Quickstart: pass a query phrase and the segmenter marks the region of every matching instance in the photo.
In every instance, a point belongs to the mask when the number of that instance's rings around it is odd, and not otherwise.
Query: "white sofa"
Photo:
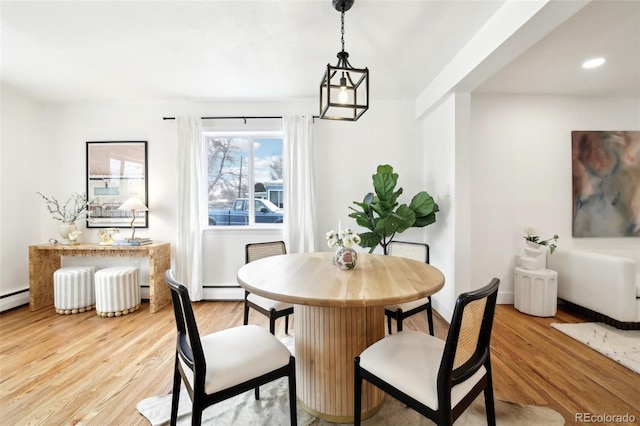
[[[605,252],[601,251],[590,251],[575,249],[558,249],[552,254],[547,254],[547,267],[558,272],[558,298],[568,302],[596,320],[606,322],[618,328],[627,329],[640,329],[640,250],[619,251],[609,250]]]

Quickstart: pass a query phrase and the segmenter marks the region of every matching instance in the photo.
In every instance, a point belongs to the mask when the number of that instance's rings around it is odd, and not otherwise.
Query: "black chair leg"
[[[201,407],[197,409],[196,410],[195,406],[192,412],[192,426],[200,426],[202,422],[202,414],[203,410]]]
[[[172,394],[172,401],[171,412],[170,425],[173,426],[177,425],[177,420],[179,401],[181,385],[181,376],[178,367],[178,359],[176,354],[174,370],[174,376]]]
[[[254,390],[255,400],[259,400],[260,398],[259,386],[257,386]]]
[[[243,324],[246,325],[248,324],[249,314],[249,307],[247,299],[248,293],[249,292],[245,292],[244,309],[244,313]]]
[[[286,315],[285,318],[285,334],[288,335],[289,323],[289,315]]]
[[[402,311],[400,310],[399,309],[396,313],[396,319],[397,327],[397,331],[400,332],[403,330],[403,322]]]
[[[487,424],[490,426],[496,426],[495,410],[493,393],[492,388],[488,386],[484,391],[485,401],[485,406],[487,417]]]
[[[360,357],[356,357],[354,360],[354,426],[361,426],[361,413],[362,381],[362,377],[360,377]]]
[[[485,406],[487,418],[487,422],[489,426],[496,426],[495,410],[493,390],[491,370],[490,364],[490,360],[488,360],[486,365],[488,365],[487,372],[487,376],[488,382],[484,392]]]
[[[438,413],[438,419],[437,423],[439,426],[443,426],[447,425],[449,426],[453,424],[451,417],[451,411],[444,409],[446,410],[439,410]]]
[[[275,336],[275,323],[276,319],[274,311],[273,310],[270,314],[269,320],[270,322],[270,333]]]
[[[387,315],[387,320],[388,334],[390,335],[392,334],[391,323],[391,316],[389,315]]]
[[[292,355],[290,358],[288,378],[289,386],[289,393],[290,415],[290,422],[291,426],[297,426],[297,398],[295,368],[295,359]]]
[[[426,312],[427,312],[427,318],[429,331],[430,335],[434,336],[434,332],[433,313],[431,299],[430,295],[428,298],[429,302]]]

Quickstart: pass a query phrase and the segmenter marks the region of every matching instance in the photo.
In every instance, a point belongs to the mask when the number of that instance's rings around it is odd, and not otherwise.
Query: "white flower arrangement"
[[[361,239],[359,235],[349,228],[345,228],[347,229],[342,230],[337,233],[333,230],[326,233],[326,237],[327,243],[330,248],[337,246],[342,247],[351,248],[355,245],[360,243]]]
[[[550,250],[551,255],[557,247],[556,243],[559,237],[556,233],[551,237],[547,239],[542,240],[537,234],[536,228],[532,226],[527,226],[524,231],[525,231],[525,235],[523,238],[527,241],[538,244],[544,246],[549,246]]]
[[[61,221],[65,223],[72,223],[82,217],[87,215],[88,204],[86,194],[75,193],[71,195],[64,205],[61,205],[59,201],[54,197],[48,197],[39,192],[36,193],[45,200],[47,209],[52,215],[53,219]]]

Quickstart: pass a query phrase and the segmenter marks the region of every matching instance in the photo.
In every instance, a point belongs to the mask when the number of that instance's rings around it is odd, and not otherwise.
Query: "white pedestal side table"
[[[519,311],[531,315],[543,317],[555,316],[557,309],[557,272],[549,269],[534,269],[532,270],[519,267],[515,267],[514,296],[514,306]]]

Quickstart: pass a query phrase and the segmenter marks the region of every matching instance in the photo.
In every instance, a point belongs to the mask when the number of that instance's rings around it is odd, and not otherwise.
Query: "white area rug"
[[[640,374],[640,330],[620,330],[606,324],[588,322],[590,323],[551,323],[552,327],[588,346],[626,367]]]
[[[202,425],[267,426],[285,426],[290,424],[289,413],[287,378],[281,378],[260,388],[261,400],[255,401],[253,391],[242,394],[209,407],[203,413]],[[497,425],[540,426],[564,425],[564,418],[555,411],[545,407],[527,406],[495,400]],[[381,410],[373,417],[364,421],[364,425],[374,426],[409,425],[432,425],[433,423],[398,401],[387,396]],[[170,418],[171,395],[149,397],[137,404],[137,409],[153,425],[168,425]],[[456,426],[465,425],[487,425],[483,395],[480,395],[456,422]],[[180,399],[178,425],[191,425],[189,396],[183,388]],[[326,426],[334,424],[313,417],[298,405],[297,420],[299,426]]]

